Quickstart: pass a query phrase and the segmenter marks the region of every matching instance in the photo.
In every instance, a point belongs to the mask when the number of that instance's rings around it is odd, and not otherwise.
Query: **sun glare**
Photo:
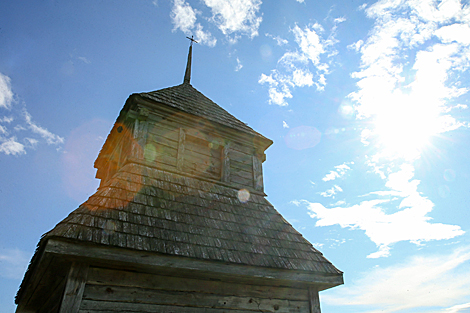
[[[382,154],[387,157],[401,157],[410,160],[419,157],[423,148],[429,144],[430,138],[438,132],[439,125],[438,121],[439,113],[438,106],[430,104],[425,101],[417,99],[413,100],[409,95],[402,95],[399,102],[388,105],[384,105],[376,114],[374,129],[374,133],[377,137]]]

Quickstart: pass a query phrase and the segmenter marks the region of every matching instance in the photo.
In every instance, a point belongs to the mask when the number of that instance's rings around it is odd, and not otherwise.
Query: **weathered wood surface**
[[[60,313],[74,313],[78,312],[84,291],[87,278],[88,268],[88,264],[73,262],[71,265],[69,273],[67,279],[64,292],[61,303],[60,308]]]
[[[173,256],[161,255],[140,251],[121,249],[113,247],[96,246],[83,244],[71,243],[51,238],[46,247],[46,251],[52,253],[65,255],[87,257],[107,263],[112,262],[116,264],[131,264],[135,267],[164,267],[177,270],[188,270],[192,272],[208,273],[234,276],[242,278],[257,279],[266,279],[264,284],[292,285],[294,283],[316,283],[321,284],[320,290],[343,283],[342,275],[327,275],[309,271],[281,270],[265,267],[232,264],[228,264],[221,262],[214,262],[190,258]]]
[[[253,175],[254,185],[255,189],[259,190],[263,190],[263,178],[262,167],[262,163],[258,157],[259,156],[254,155],[253,158]]]
[[[89,300],[96,300],[114,302],[122,302],[141,303],[165,305],[172,305],[192,307],[200,307],[226,309],[237,309],[266,312],[293,313],[309,313],[308,301],[302,301],[262,298],[233,296],[199,292],[189,292],[169,290],[150,289],[134,287],[97,285],[91,285],[87,284],[84,293],[84,299]]]
[[[120,270],[91,267],[89,271],[87,283],[94,285],[121,286],[136,287],[151,289],[160,289],[191,292],[200,292],[224,295],[232,295],[236,294],[243,297],[251,297],[279,299],[303,301],[307,301],[309,298],[307,289],[255,285],[244,283],[225,282],[201,279],[166,276]]]
[[[233,149],[230,153],[230,158],[233,160],[246,164],[252,164],[252,154],[248,154],[244,153],[234,150]]]
[[[222,153],[222,181],[227,183],[230,182],[231,166],[231,161],[229,156],[231,147],[231,143],[227,143],[223,148]]]
[[[261,312],[258,310],[254,311],[250,310],[234,310],[200,307],[174,306],[139,303],[111,302],[87,300],[83,300],[82,306],[79,313],[99,313],[108,312],[131,313],[139,312],[140,313],[156,313],[154,312],[163,313],[219,313],[223,312],[228,313],[246,313]]]
[[[321,313],[320,302],[319,298],[318,289],[317,289],[313,287],[309,287],[308,291],[309,295],[309,305],[310,309],[309,313]]]
[[[184,163],[185,145],[185,136],[186,136],[184,131],[181,127],[179,130],[177,140],[178,138],[177,157],[177,161],[176,165],[178,170],[181,171],[183,170]]]
[[[177,149],[178,141],[166,138],[166,137],[160,134],[150,134],[148,139],[148,143],[160,144],[161,145],[169,147],[176,150]]]
[[[230,165],[232,169],[232,170],[239,171],[237,170],[242,170],[246,172],[251,173],[252,171],[252,166],[251,162],[246,162],[244,163],[234,159],[231,159],[231,163]]]
[[[61,301],[62,296],[65,288],[66,280],[67,276],[59,278],[53,283],[49,286],[43,289],[47,289],[47,292],[42,299],[42,307],[36,312],[41,313],[53,313],[58,312]]]
[[[233,172],[233,174],[239,177],[251,180],[253,176],[253,174],[251,170],[247,171],[233,166],[232,168]],[[236,161],[232,162],[235,163],[235,162]]]
[[[252,187],[253,186],[253,182],[252,178],[247,179],[245,178],[240,177],[234,173],[232,173],[231,178],[231,182],[234,183],[244,186]]]

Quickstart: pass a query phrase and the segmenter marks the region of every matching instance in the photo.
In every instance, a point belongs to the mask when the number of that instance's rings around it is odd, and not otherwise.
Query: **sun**
[[[403,95],[396,101],[382,106],[376,112],[372,131],[377,140],[377,144],[381,154],[386,157],[391,158],[399,157],[409,160],[413,160],[419,157],[423,149],[429,145],[431,138],[439,132],[439,106],[427,102],[408,95]]]

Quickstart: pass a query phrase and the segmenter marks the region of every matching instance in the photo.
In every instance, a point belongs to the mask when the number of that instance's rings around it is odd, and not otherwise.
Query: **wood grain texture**
[[[92,245],[80,244],[75,244],[50,238],[46,247],[46,251],[52,253],[72,256],[79,256],[96,260],[107,263],[113,263],[118,265],[127,264],[137,268],[158,267],[173,269],[178,270],[188,270],[197,274],[212,273],[212,275],[227,275],[254,280],[261,280],[266,279],[263,284],[280,285],[288,285],[306,283],[315,283],[319,284],[319,290],[338,285],[343,283],[342,275],[326,275],[314,272],[290,270],[280,270],[266,267],[229,264],[222,262],[213,262],[191,258],[157,254],[140,251],[101,246],[97,247]]]
[[[87,284],[84,293],[84,299],[89,300],[97,300],[105,302],[117,302],[140,303],[164,305],[172,305],[188,307],[195,307],[214,308],[236,310],[238,309],[256,311],[286,313],[290,312],[297,313],[309,313],[308,301],[301,301],[277,299],[270,299],[266,294],[266,298],[250,297],[243,297],[235,295],[223,295],[216,293],[205,293],[194,291],[189,292],[169,290],[151,289],[135,287],[119,286],[93,285]]]
[[[74,313],[78,312],[84,291],[87,278],[88,268],[88,264],[73,262],[71,265],[67,279],[64,292],[61,303],[59,313]]]
[[[236,294],[243,297],[251,297],[292,300],[301,301],[308,301],[308,293],[306,288],[287,288],[283,287],[255,285],[244,283],[226,282],[202,279],[176,277],[122,270],[91,267],[89,271],[87,283],[93,285],[136,287],[151,289],[170,290],[188,292],[199,292],[224,295],[232,295]]]
[[[318,289],[314,287],[309,287],[308,291],[309,295],[309,305],[310,309],[309,313],[321,313],[320,302],[319,298]]]

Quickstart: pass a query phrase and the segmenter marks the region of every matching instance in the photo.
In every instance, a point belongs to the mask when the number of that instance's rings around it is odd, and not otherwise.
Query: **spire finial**
[[[192,51],[192,47],[193,43],[197,43],[197,42],[192,35],[191,39],[190,37],[185,37],[190,40],[190,45],[189,49],[187,65],[184,80],[183,84],[184,83],[190,84],[191,70]]]

